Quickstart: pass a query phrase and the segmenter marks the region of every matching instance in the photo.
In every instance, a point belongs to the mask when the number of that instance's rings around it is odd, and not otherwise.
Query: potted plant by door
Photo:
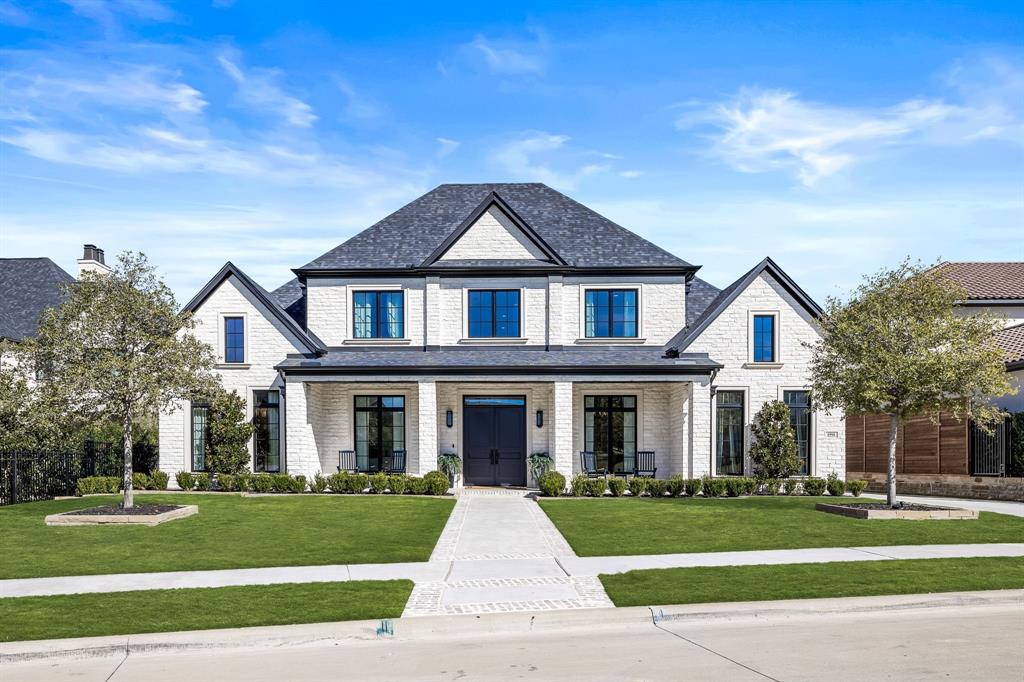
[[[539,484],[541,476],[548,471],[554,469],[554,462],[547,452],[536,452],[529,455],[527,465],[535,487]]]
[[[461,471],[462,462],[458,454],[452,453],[444,453],[439,455],[437,460],[438,470],[445,474],[449,479],[451,486],[455,487],[457,479]]]

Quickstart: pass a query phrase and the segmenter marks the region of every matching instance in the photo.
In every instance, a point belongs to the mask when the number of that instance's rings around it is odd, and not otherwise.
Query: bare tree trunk
[[[889,444],[888,455],[887,503],[891,507],[896,505],[896,450],[899,420],[898,414],[890,414]]]
[[[124,493],[123,500],[123,507],[127,509],[133,507],[133,462],[132,451],[133,447],[132,420],[130,413],[126,413],[123,424],[123,452],[124,466],[123,489]]]

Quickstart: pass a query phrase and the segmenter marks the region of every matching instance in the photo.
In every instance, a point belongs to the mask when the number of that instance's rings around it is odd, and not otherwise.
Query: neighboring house
[[[959,421],[944,414],[936,424],[927,415],[913,419],[900,428],[897,446],[897,478],[900,489],[908,493],[941,494],[1008,499],[1024,499],[1024,480],[1009,477],[1010,428],[1004,424],[991,436],[979,431],[966,420]],[[986,312],[1000,320],[1001,328],[994,333],[995,342],[1005,353],[1006,368],[1012,385],[1019,390],[1016,394],[994,398],[992,402],[1008,412],[1024,412],[1024,332],[1024,262],[944,262],[937,266],[941,273],[960,284],[968,294],[959,304],[956,312],[965,316]],[[888,417],[884,415],[849,416],[846,433],[847,478],[866,478],[879,490],[887,476],[888,446]]]
[[[405,451],[407,472],[420,475],[434,469],[439,453],[456,453],[463,459],[463,482],[472,485],[527,485],[527,455],[544,451],[567,477],[581,469],[580,451],[594,451],[598,466],[618,472],[633,471],[639,451],[655,451],[658,477],[753,473],[749,456],[751,418],[766,400],[782,399],[791,405],[804,475],[844,474],[842,417],[816,411],[809,402],[808,350],[801,343],[817,339],[819,307],[768,258],[722,292],[695,276],[700,266],[691,265],[542,183],[441,185],[294,272],[297,278],[270,293],[228,262],[186,307],[197,319],[196,335],[214,347],[223,384],[244,396],[257,429],[252,445],[252,469],[300,474],[332,473],[351,456],[360,470],[388,467],[394,451]],[[160,468],[168,472],[205,469],[207,407],[199,403],[183,403],[160,420]]]

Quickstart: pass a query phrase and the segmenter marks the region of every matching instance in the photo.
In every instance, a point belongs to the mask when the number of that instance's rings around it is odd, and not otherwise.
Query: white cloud
[[[13,26],[27,26],[30,22],[30,17],[25,11],[8,1],[0,2],[0,24],[5,24]]]
[[[514,75],[531,74],[540,75],[544,73],[546,66],[544,37],[540,32],[536,32],[537,41],[530,44],[491,40],[482,35],[478,35],[467,45],[470,49],[483,57],[490,70],[496,73]]]
[[[126,16],[141,20],[162,22],[174,19],[174,13],[170,8],[155,0],[64,0],[65,4],[69,5],[76,14],[94,21],[101,25],[108,36],[120,32],[120,16]]]
[[[435,139],[439,143],[439,148],[437,154],[438,157],[445,157],[455,152],[459,147],[461,143],[455,140],[443,137],[439,137]]]
[[[358,120],[369,120],[379,118],[381,114],[381,107],[370,98],[356,91],[354,87],[347,81],[339,76],[335,76],[334,81],[336,86],[346,99],[346,104],[344,110],[344,118]]]
[[[712,105],[698,105],[677,119],[677,127],[686,130],[711,126],[711,153],[737,170],[748,173],[782,171],[794,173],[803,184],[809,187],[892,145],[943,145],[966,144],[975,140],[995,137],[1024,144],[1024,76],[1009,64],[1000,62],[973,68],[967,78],[962,67],[949,75],[948,84],[960,91],[953,104],[945,99],[911,99],[883,108],[840,106],[806,100],[791,91],[742,88],[734,98]]]
[[[292,126],[301,127],[310,127],[318,118],[309,104],[287,93],[275,82],[280,74],[276,70],[264,69],[254,69],[247,72],[239,65],[241,58],[237,52],[225,51],[216,58],[223,69],[238,86],[239,96],[245,103],[260,110],[271,110]]]

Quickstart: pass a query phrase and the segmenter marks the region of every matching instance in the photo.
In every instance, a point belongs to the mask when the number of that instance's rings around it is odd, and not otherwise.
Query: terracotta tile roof
[[[1024,262],[944,262],[937,267],[945,275],[961,284],[967,291],[969,300],[1024,299]]]
[[[994,336],[996,343],[1006,354],[1006,363],[1009,365],[1024,362],[1024,323],[1005,328],[995,333]]]

